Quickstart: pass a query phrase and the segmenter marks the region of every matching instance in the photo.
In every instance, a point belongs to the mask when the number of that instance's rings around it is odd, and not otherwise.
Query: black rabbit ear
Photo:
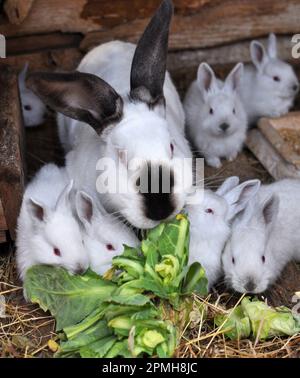
[[[130,95],[133,100],[145,102],[149,105],[154,105],[164,100],[163,91],[164,80],[165,80],[168,45],[169,27],[173,12],[173,6],[171,0],[164,0],[158,9],[148,25],[138,43],[133,59],[131,70],[131,79],[130,77],[131,90]]]
[[[105,81],[94,75],[75,71],[71,73],[49,73],[39,72],[29,75],[26,81],[26,85],[49,106],[55,110],[69,117],[89,124],[100,134],[106,126],[121,119],[123,111],[123,103],[122,99],[114,89]]]

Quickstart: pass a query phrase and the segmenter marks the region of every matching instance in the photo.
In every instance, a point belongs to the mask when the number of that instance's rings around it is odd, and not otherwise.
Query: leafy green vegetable
[[[83,276],[70,275],[67,271],[59,267],[41,266],[34,266],[27,271],[24,287],[26,295],[32,302],[38,303],[44,311],[49,310],[56,319],[56,329],[59,330],[67,326],[72,325],[82,320],[101,305],[104,301],[108,300],[115,289],[115,285],[97,276],[92,272],[88,272]]]
[[[64,336],[56,356],[61,357],[108,357],[121,356],[125,357],[146,355],[164,357],[172,356],[177,344],[178,335],[190,320],[189,314],[196,311],[191,300],[184,297],[194,291],[203,295],[207,294],[207,281],[204,270],[198,262],[188,267],[189,223],[185,215],[178,215],[173,221],[161,224],[148,232],[139,249],[125,246],[124,253],[113,259],[113,267],[101,278],[91,270],[82,276],[74,276],[59,268],[44,266],[35,266],[28,271],[25,282],[27,297],[33,302],[38,303],[45,310],[49,310],[56,319],[58,331],[63,329]]]
[[[295,319],[290,309],[283,307],[273,308],[269,306],[264,302],[257,300],[251,300],[246,296],[239,305],[229,314],[215,316],[215,322],[217,326],[221,326],[224,323],[222,330],[224,330],[225,335],[231,339],[237,339],[249,337],[251,335],[256,338],[257,337],[262,340],[278,336],[286,335],[290,336],[300,332],[300,324],[299,320]]]

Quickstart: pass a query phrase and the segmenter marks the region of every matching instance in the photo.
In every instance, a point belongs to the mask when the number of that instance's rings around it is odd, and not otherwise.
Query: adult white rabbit
[[[224,182],[216,192],[209,190],[199,191],[195,194],[196,198],[193,198],[193,204],[186,206],[190,222],[190,238],[189,261],[190,265],[197,260],[204,267],[210,288],[215,284],[221,275],[222,271],[221,266],[221,255],[226,242],[230,235],[230,225],[235,216],[246,207],[247,203],[258,191],[260,184],[260,180],[249,180],[239,185],[239,177],[229,177]]]
[[[241,63],[237,64],[229,74],[224,82],[217,79],[214,72],[208,64],[202,62],[198,69],[197,78],[191,85],[185,97],[184,106],[186,114],[187,124],[187,132],[192,142],[200,153],[203,154],[208,165],[218,168],[221,166],[221,158],[224,157],[230,160],[234,160],[242,148],[244,142],[246,137],[247,121],[246,113],[237,90],[242,79],[243,71],[243,66]]]
[[[28,68],[28,63],[26,63],[23,69],[19,74],[18,79],[22,112],[25,126],[28,127],[38,126],[44,122],[44,118],[46,111],[46,107],[39,97],[32,92],[26,85],[25,82],[27,74]]]
[[[53,164],[47,164],[40,170],[26,188],[24,195],[17,226],[16,253],[18,271],[21,279],[24,280],[27,269],[33,265],[42,264],[61,266],[73,273],[82,273],[89,267],[89,259],[83,245],[81,230],[78,223],[73,214],[72,206],[70,200],[70,193],[72,189],[73,182],[69,180],[64,168],[59,168]]]
[[[298,207],[300,200],[300,180],[286,179],[269,185],[262,186],[255,198],[251,200],[246,209],[234,222],[231,236],[226,245],[222,258],[225,278],[230,287],[241,293],[247,292],[256,293],[264,292],[276,281],[287,262],[294,259],[300,262],[300,236],[299,229],[300,211]]]
[[[243,82],[240,88],[240,92],[247,114],[250,125],[255,124],[259,118],[264,116],[273,117],[278,117],[287,113],[292,106],[296,95],[299,89],[299,82],[291,65],[279,59],[277,55],[277,44],[275,35],[272,32],[269,36],[267,50],[259,41],[252,41],[250,45],[250,51],[252,63],[245,66]]]
[[[163,220],[173,217],[184,205],[186,194],[192,183],[192,167],[190,162],[182,175],[182,169],[178,168],[184,157],[191,157],[191,152],[184,135],[184,114],[178,94],[166,70],[169,26],[173,12],[172,1],[164,0],[147,27],[136,48],[133,44],[115,41],[98,46],[84,57],[78,68],[79,72],[62,74],[56,73],[36,73],[29,78],[28,84],[44,101],[67,117],[59,116],[60,135],[67,149],[74,148],[67,156],[67,167],[69,175],[74,179],[76,188],[86,188],[89,193],[95,192],[97,183],[97,189],[100,199],[107,211],[120,213],[133,225],[140,228],[151,228]],[[140,190],[140,177],[154,178],[154,171],[158,172],[155,181],[158,185],[156,192],[149,190],[150,185],[146,185],[146,190]],[[105,173],[110,186],[108,189],[104,180],[98,178],[100,172]],[[169,179],[169,188],[163,190],[162,182]],[[139,163],[137,169],[132,168],[132,161]]]
[[[139,245],[139,241],[132,230],[129,229],[122,221],[110,214],[108,214],[102,206],[90,196],[81,190],[76,193],[76,208],[77,214],[83,226],[83,238],[85,249],[89,256],[89,260],[90,268],[95,272],[102,275],[110,268],[113,257],[122,254],[124,251],[124,245],[131,247],[136,247]]]

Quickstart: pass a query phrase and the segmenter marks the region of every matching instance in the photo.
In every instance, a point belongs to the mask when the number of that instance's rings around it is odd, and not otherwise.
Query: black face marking
[[[140,189],[140,193],[143,197],[145,217],[155,221],[159,221],[167,218],[174,212],[175,208],[173,195],[174,181],[174,173],[167,168],[161,165],[155,166],[147,164],[142,171],[140,183],[141,183]]]

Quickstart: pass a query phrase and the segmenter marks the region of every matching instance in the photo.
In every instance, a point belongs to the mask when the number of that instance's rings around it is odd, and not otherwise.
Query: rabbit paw
[[[208,157],[210,158],[206,158],[206,161],[209,166],[216,168],[220,168],[222,165],[221,160],[217,157]]]
[[[232,153],[232,154],[228,156],[228,161],[232,162],[233,161],[237,158],[238,153],[236,152],[234,153]]]

